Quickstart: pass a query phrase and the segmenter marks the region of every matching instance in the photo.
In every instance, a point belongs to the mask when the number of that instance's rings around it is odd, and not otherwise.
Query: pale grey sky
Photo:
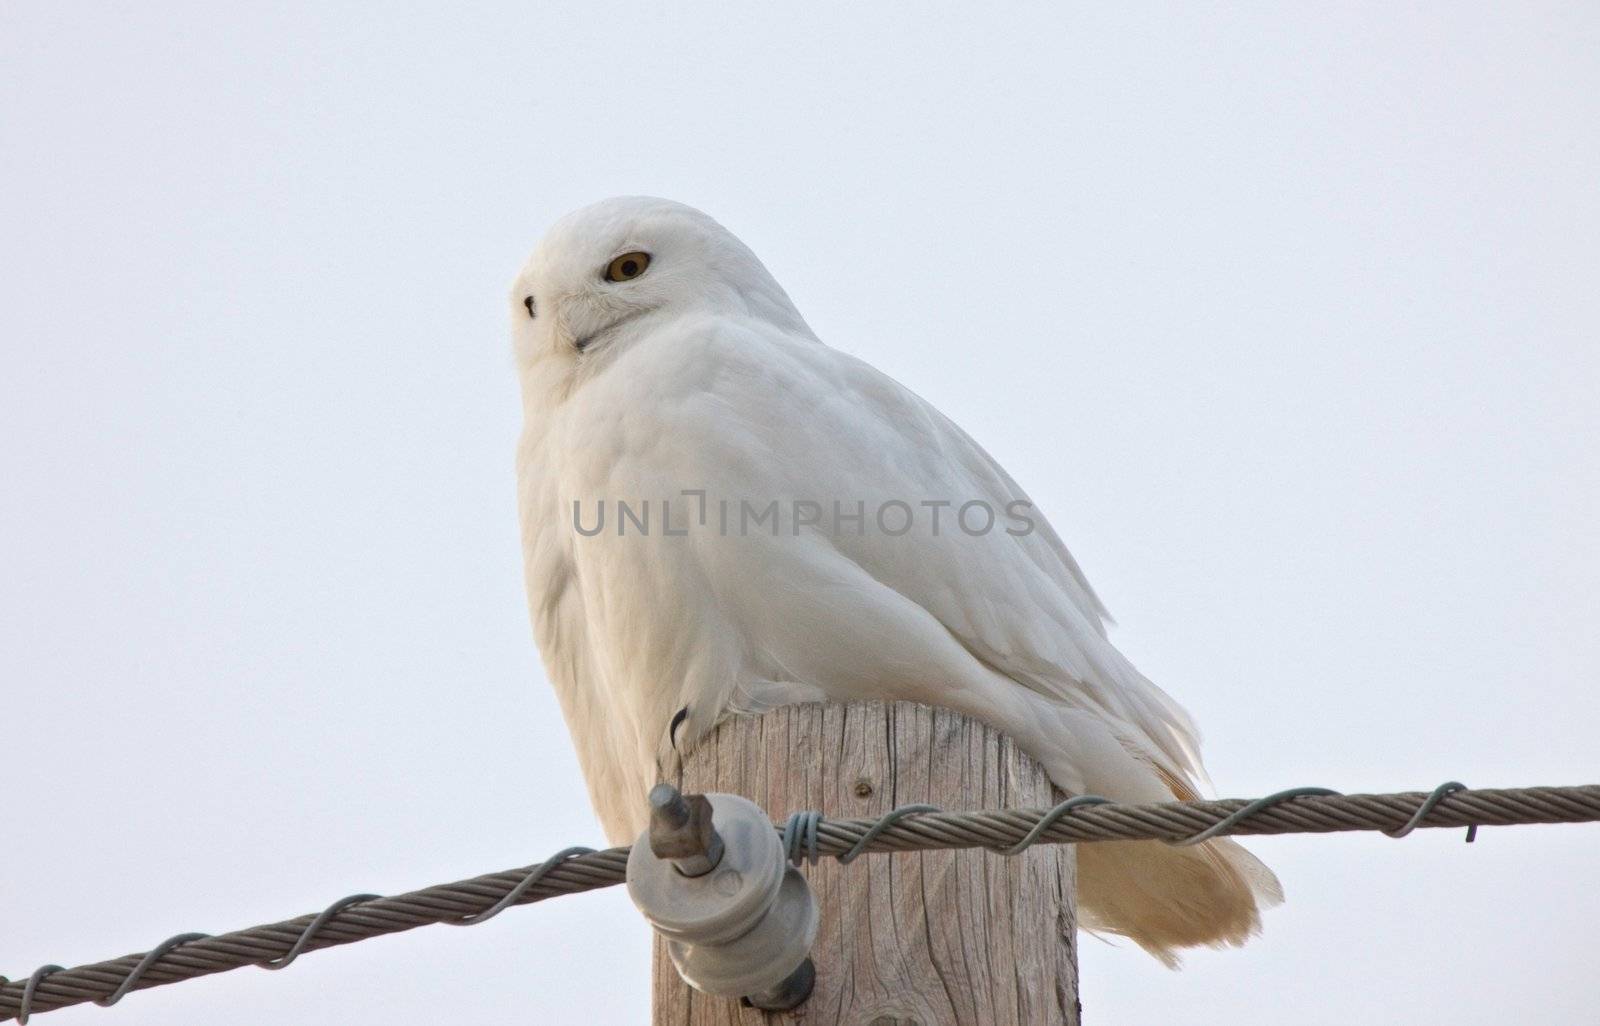
[[[395,891],[526,863],[599,835],[526,623],[511,481],[517,407],[503,290],[545,225],[568,208],[618,192],[666,195],[706,208],[759,252],[824,339],[893,373],[965,426],[1033,492],[1119,619],[1116,642],[1199,718],[1219,792],[1243,797],[1301,783],[1362,790],[1593,782],[1600,774],[1600,458],[1600,9],[1593,4],[1093,5],[875,5],[452,5],[11,3],[0,9],[0,110],[7,185],[0,193],[0,775],[11,809],[0,869],[0,973],[121,956],[183,930],[223,931],[314,909],[352,890]],[[1175,974],[1127,946],[1083,945],[1083,1001],[1089,1023],[1593,1022],[1600,826],[1485,830],[1470,848],[1458,832],[1255,840],[1289,895],[1248,950],[1195,955]],[[40,1018],[53,1024],[641,1022],[647,1013],[647,930],[619,889],[520,909],[470,931],[432,928],[307,957],[285,974],[243,971]]]

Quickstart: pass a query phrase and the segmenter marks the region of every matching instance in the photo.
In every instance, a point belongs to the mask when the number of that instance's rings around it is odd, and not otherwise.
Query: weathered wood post
[[[658,936],[654,951],[653,1004],[655,1026],[723,1026],[797,1023],[854,1026],[1039,1026],[1078,1023],[1073,848],[1043,844],[1011,859],[979,850],[871,854],[843,867],[830,858],[804,870],[820,904],[821,924],[812,954],[818,977],[810,1000],[791,1013],[765,1013],[693,991],[679,978]],[[829,817],[871,817],[903,804],[926,801],[950,810],[1049,806],[1058,798],[1043,770],[998,732],[958,714],[911,703],[788,706],[757,717],[735,717],[688,754],[678,785],[685,792],[727,791],[751,798],[778,821],[792,811],[817,808]]]

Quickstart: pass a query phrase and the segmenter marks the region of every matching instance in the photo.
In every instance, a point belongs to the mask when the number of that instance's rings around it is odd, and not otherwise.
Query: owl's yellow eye
[[[631,252],[614,258],[607,266],[604,274],[605,280],[612,282],[624,282],[638,277],[644,273],[651,261],[649,254],[642,252]]]

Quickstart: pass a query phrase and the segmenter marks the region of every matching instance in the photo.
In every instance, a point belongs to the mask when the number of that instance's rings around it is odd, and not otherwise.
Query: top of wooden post
[[[821,925],[812,955],[818,974],[813,997],[793,1013],[763,1013],[692,991],[678,978],[658,939],[653,981],[656,1026],[698,1026],[769,1023],[918,1024],[1074,1024],[1078,1023],[1073,848],[1050,844],[1010,859],[980,850],[870,854],[846,866],[828,859],[804,869],[821,905]],[[826,816],[848,818],[880,815],[901,804],[926,803],[949,809],[1049,807],[1058,798],[1044,771],[1003,734],[953,711],[908,702],[789,705],[758,716],[733,716],[685,756],[677,784],[685,793],[719,791],[750,797],[778,821],[794,811],[818,809]]]

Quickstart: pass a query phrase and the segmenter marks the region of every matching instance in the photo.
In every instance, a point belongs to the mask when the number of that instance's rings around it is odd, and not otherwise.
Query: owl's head
[[[521,363],[554,359],[576,362],[634,343],[667,320],[686,315],[721,313],[761,318],[788,330],[808,331],[786,294],[752,252],[729,231],[700,211],[680,203],[646,196],[607,199],[564,216],[551,227],[515,280],[509,299],[515,345]]]

